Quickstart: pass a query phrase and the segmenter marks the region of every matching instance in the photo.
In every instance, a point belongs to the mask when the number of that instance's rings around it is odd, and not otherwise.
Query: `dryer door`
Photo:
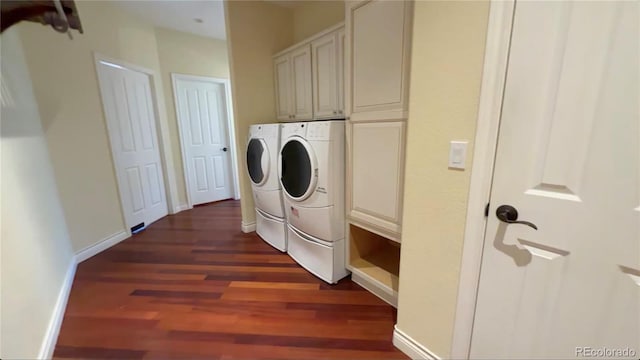
[[[247,167],[252,183],[257,186],[261,186],[267,181],[269,173],[270,161],[267,145],[263,139],[253,138],[249,142],[247,148]]]
[[[316,157],[310,144],[305,139],[295,136],[288,139],[282,147],[280,154],[280,165],[279,167],[280,181],[285,194],[294,201],[302,201],[308,198],[314,191],[316,187],[318,176],[318,170]]]

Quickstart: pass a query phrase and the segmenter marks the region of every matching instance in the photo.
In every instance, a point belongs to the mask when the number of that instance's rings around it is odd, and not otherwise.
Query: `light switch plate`
[[[466,157],[467,148],[468,142],[466,141],[451,141],[450,144],[449,160],[448,164],[449,168],[454,169],[465,169]]]

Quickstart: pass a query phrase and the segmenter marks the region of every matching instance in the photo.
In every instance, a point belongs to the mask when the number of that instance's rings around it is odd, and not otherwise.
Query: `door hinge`
[[[485,207],[484,214],[485,217],[488,217],[489,213],[490,203],[487,203]]]

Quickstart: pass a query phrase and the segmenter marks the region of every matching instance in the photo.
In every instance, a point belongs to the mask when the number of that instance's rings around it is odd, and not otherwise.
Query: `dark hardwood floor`
[[[80,264],[77,271],[54,356],[60,358],[169,359],[234,359],[238,358],[285,359],[339,358],[344,359],[402,359],[407,358],[392,346],[391,340],[396,314],[394,309],[347,278],[332,286],[312,276],[288,257],[261,241],[255,233],[247,234],[240,232],[240,209],[238,201],[226,201],[201,207],[159,220],[141,233]]]

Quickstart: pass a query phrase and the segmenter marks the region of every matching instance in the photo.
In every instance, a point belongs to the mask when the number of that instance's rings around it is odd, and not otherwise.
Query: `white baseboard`
[[[246,223],[243,221],[242,220],[241,228],[243,233],[248,233],[252,232],[256,230],[256,222]]]
[[[61,288],[59,292],[53,312],[50,319],[49,323],[38,357],[40,359],[51,359],[55,348],[65,312],[68,300],[73,283],[77,265],[77,259],[74,257],[69,265]]]
[[[131,236],[129,232],[125,230],[122,230],[118,232],[109,236],[90,246],[83,249],[76,253],[76,262],[79,263],[105,250],[130,237]]]
[[[413,359],[418,359],[439,360],[440,358],[428,349],[417,342],[401,330],[396,326],[394,327],[393,338],[393,345],[400,350],[406,355]]]
[[[188,210],[193,208],[194,207],[190,207],[188,204],[181,204],[175,207],[174,206],[173,213],[171,214],[176,214],[183,211]]]

